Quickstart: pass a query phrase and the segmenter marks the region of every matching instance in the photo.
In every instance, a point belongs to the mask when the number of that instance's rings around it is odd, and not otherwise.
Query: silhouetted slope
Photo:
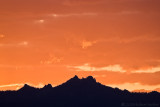
[[[30,107],[81,107],[118,107],[130,105],[139,104],[146,104],[146,106],[150,104],[157,104],[153,106],[158,106],[160,101],[160,93],[156,92],[146,93],[130,93],[129,91],[125,90],[121,90],[117,88],[113,88],[111,87],[105,86],[97,82],[96,81],[92,76],[85,78],[80,79],[76,76],[66,82],[56,87],[52,87],[52,85],[50,84],[46,85],[42,88],[40,89],[32,87],[26,84],[20,90],[16,91],[12,91],[0,92],[0,107],[25,107],[23,106]]]
[[[45,89],[52,89],[53,88],[51,84],[47,84],[49,85],[46,85],[42,88]]]
[[[22,88],[17,91],[28,92],[30,92],[38,90],[34,87],[30,86],[27,84],[25,84]]]

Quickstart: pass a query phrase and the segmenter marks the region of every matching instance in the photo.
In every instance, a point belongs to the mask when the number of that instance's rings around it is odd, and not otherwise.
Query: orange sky
[[[12,89],[16,89],[22,86],[26,83],[38,86],[43,84],[52,83],[53,86],[60,84],[64,82],[75,75],[82,77],[90,75],[94,76],[98,82],[115,87],[118,87],[122,89],[126,88],[131,91],[139,89],[152,90],[160,88],[160,19],[160,0],[0,0],[0,90]]]

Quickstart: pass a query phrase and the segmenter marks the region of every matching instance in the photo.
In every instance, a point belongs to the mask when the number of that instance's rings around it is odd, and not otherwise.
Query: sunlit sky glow
[[[75,75],[82,77],[90,75],[94,76],[98,81],[105,85],[116,86],[122,89],[135,90],[139,89],[152,90],[160,88],[160,35],[160,0],[0,0],[0,90],[13,89],[19,89],[23,84],[28,83],[33,84],[34,86],[51,83],[51,84],[58,85],[64,82]]]

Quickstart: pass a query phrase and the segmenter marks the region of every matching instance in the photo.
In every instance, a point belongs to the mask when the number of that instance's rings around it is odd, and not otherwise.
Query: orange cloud
[[[159,66],[157,67],[152,67],[145,69],[141,69],[130,71],[133,73],[155,73],[160,71],[160,67]]]
[[[5,36],[6,35],[0,34],[0,38],[4,38]]]
[[[55,18],[68,17],[75,17],[88,16],[96,16],[98,14],[96,13],[71,13],[69,14],[51,14],[50,16],[54,17]]]
[[[160,67],[159,66],[157,67],[151,67],[147,69],[140,68],[135,70],[131,69],[133,70],[127,70],[125,69],[120,65],[119,64],[111,65],[103,67],[95,67],[89,66],[91,65],[87,63],[81,66],[68,66],[69,68],[73,68],[77,71],[107,71],[120,72],[124,72],[122,73],[127,72],[131,71],[129,72],[131,73],[155,73],[160,71]]]
[[[103,67],[93,67],[91,66],[87,63],[81,66],[68,66],[69,68],[73,68],[77,71],[108,71],[115,72],[119,72],[123,73],[127,71],[123,70],[123,68],[119,65],[111,65]]]
[[[92,46],[94,44],[98,42],[94,41],[89,41],[83,40],[81,44],[82,48],[85,49]]]
[[[7,85],[0,85],[0,91],[3,90],[1,91],[6,90],[17,90],[23,86],[25,84],[9,84]]]
[[[19,86],[23,86],[25,84],[10,84],[8,85],[0,85],[0,88],[8,87]]]
[[[109,86],[113,87],[117,87],[124,90],[124,89],[128,89],[130,91],[139,90],[143,89],[150,90],[154,90],[160,87],[160,85],[143,85],[139,83],[126,83],[122,84],[116,84],[118,85],[114,84],[106,84]]]
[[[48,56],[43,60],[42,59],[41,64],[52,64],[61,63],[59,62],[63,61],[63,57],[58,57],[52,54],[48,54],[50,55]]]
[[[43,19],[39,19],[41,20],[37,20],[34,22],[38,24],[42,24],[46,21]]]
[[[0,90],[17,90],[24,86],[24,84],[10,84],[6,85],[0,85]],[[39,88],[45,87],[44,86],[44,84],[42,83],[37,84],[37,85],[30,83],[24,83],[34,87]]]
[[[29,42],[27,41],[21,41],[23,42],[15,43],[0,43],[0,47],[15,47],[24,46],[28,46],[29,44]]]

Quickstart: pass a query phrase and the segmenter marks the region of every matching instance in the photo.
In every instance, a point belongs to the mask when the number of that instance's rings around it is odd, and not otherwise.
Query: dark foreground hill
[[[97,82],[96,81],[92,76],[90,76],[86,78],[80,79],[76,76],[75,76],[63,84],[53,88],[53,87],[49,84],[40,89],[32,87],[26,84],[26,85],[17,91],[10,91],[0,92],[0,107],[159,107],[160,105],[160,93],[153,91],[155,92],[147,93],[132,93],[126,90],[121,90],[117,88],[113,88],[106,86],[103,85]]]

